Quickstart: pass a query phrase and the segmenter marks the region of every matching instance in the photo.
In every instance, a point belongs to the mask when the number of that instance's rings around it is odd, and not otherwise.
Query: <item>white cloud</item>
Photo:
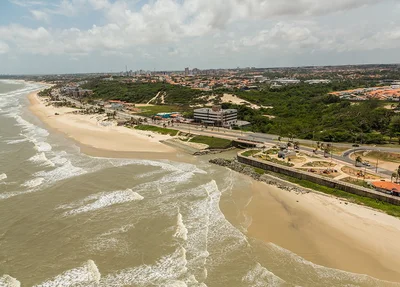
[[[42,6],[46,4],[42,1],[38,1],[22,0],[9,0],[9,2],[10,2],[21,7],[27,7],[38,6]]]
[[[312,27],[308,27],[299,23],[290,23],[278,22],[272,29],[268,30],[261,30],[258,34],[254,36],[249,38],[245,37],[241,39],[241,44],[244,46],[256,46],[260,48],[272,49],[295,50],[302,49],[317,45],[320,41],[314,34],[311,30],[314,25],[313,23],[309,24]]]
[[[110,7],[110,4],[108,0],[88,0],[88,1],[92,7],[96,10],[98,10],[108,8]]]
[[[9,47],[8,44],[5,43],[0,41],[0,54],[4,54],[8,52],[9,51]]]
[[[45,12],[38,10],[32,10],[30,11],[32,15],[36,20],[40,21],[49,22],[50,20],[49,15]]]
[[[234,0],[152,0],[141,6],[136,6],[138,1],[118,0],[60,0],[44,4],[39,1],[11,0],[16,4],[30,12],[35,19],[48,23],[51,16],[54,21],[59,18],[53,15],[62,15],[70,17],[85,17],[85,22],[100,16],[95,23],[104,23],[84,29],[72,27],[64,30],[46,26],[34,29],[13,24],[0,27],[0,37],[7,48],[20,53],[40,55],[69,55],[68,59],[79,59],[86,55],[93,54],[147,61],[162,59],[166,56],[188,62],[193,58],[215,58],[215,54],[226,56],[226,61],[242,53],[250,56],[268,54],[274,55],[291,54],[309,54],[315,51],[333,52],[366,51],[377,49],[385,49],[400,48],[400,23],[397,17],[390,20],[390,24],[385,24],[386,19],[364,16],[364,11],[374,14],[374,8],[384,3],[395,5],[394,0]],[[370,26],[362,26],[361,21],[353,21],[360,18],[365,22],[371,22]],[[347,19],[347,23],[343,24],[341,19]]]

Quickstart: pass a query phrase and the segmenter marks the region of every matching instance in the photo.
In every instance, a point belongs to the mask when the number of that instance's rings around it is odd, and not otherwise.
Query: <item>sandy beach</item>
[[[400,282],[400,273],[397,264],[400,260],[400,246],[397,241],[400,237],[400,220],[380,212],[361,206],[346,202],[340,199],[315,193],[299,194],[278,189],[260,182],[252,182],[252,199],[242,210],[244,216],[251,218],[251,223],[247,230],[249,236],[263,241],[267,243],[273,243],[291,251],[304,258],[316,264],[355,273],[369,275],[379,279]]]
[[[90,115],[72,114],[75,109],[63,107],[55,107],[45,104],[44,100],[39,97],[35,91],[28,96],[30,103],[30,110],[46,124],[58,131],[63,133],[83,146],[86,151],[90,151],[99,150],[96,155],[99,155],[100,151],[111,152],[134,153],[141,153],[172,154],[176,151],[173,148],[163,144],[160,141],[169,139],[169,136],[160,135],[148,132],[134,130],[123,127],[112,125],[108,121],[105,125],[100,115]]]
[[[246,204],[240,207],[238,217],[250,218],[250,223],[247,228],[247,236],[260,240],[267,244],[272,243],[291,251],[307,260],[319,265],[356,273],[369,275],[379,279],[400,282],[400,272],[396,266],[400,260],[400,245],[396,242],[400,236],[400,220],[393,217],[371,209],[349,203],[339,199],[314,193],[302,194],[281,190],[276,187],[267,185],[261,182],[251,181],[251,200]],[[82,145],[81,151],[95,156],[118,157],[136,157],[150,159],[158,159],[165,158],[178,160],[174,149],[159,142],[171,137],[114,126],[102,126],[97,115],[85,115],[73,114],[74,109],[68,108],[58,108],[47,106],[43,100],[38,97],[35,92],[28,96],[31,103],[30,110],[44,122],[52,128],[63,133]],[[243,181],[249,181],[248,177],[238,174]],[[222,208],[228,219],[230,210]],[[232,196],[241,196],[240,193]],[[194,161],[195,157],[189,157]]]

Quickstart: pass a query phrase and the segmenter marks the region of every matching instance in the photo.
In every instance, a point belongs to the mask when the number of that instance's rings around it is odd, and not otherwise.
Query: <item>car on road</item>
[[[371,166],[370,163],[366,162],[361,163],[365,166],[371,167],[369,166]]]
[[[359,147],[361,145],[357,144],[353,144],[352,147]]]

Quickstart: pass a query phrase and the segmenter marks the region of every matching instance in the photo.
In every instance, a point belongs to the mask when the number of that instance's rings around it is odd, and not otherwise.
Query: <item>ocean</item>
[[[200,157],[193,163],[164,160],[120,159],[93,157],[81,153],[78,145],[58,132],[49,130],[28,109],[27,93],[43,88],[42,84],[2,80],[0,84],[0,287],[23,286],[49,287],[54,286],[240,286],[400,286],[396,284],[378,280],[366,275],[360,275],[316,265],[275,244],[262,242],[247,235],[246,229],[250,223],[248,218],[240,215],[239,210],[248,203],[251,197],[250,180],[239,176],[227,169],[210,164],[207,157]],[[182,153],[181,158],[190,156]]]

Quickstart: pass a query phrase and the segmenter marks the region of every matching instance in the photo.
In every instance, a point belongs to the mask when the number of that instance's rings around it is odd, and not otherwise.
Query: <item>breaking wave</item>
[[[90,284],[96,284],[100,282],[101,275],[95,263],[91,260],[90,260],[80,267],[69,270],[53,278],[38,285],[33,286],[36,287],[57,287],[61,286],[65,287],[74,286],[87,286]]]
[[[179,247],[175,252],[160,259],[153,265],[142,265],[135,268],[130,268],[108,275],[101,279],[98,286],[155,286],[187,286],[185,282],[185,274],[187,270],[186,266],[187,262],[185,248]],[[89,285],[94,287],[95,285]]]
[[[257,263],[255,267],[248,272],[242,279],[243,284],[244,283],[249,284],[248,286],[257,287],[262,287],[266,286],[273,287],[277,287],[282,285],[286,282],[265,268],[263,267],[258,263]]]
[[[10,145],[17,144],[21,143],[26,142],[29,140],[25,138],[24,139],[10,140],[5,141],[6,143]]]
[[[43,181],[46,179],[38,177],[40,178],[36,178],[31,180],[26,181],[24,184],[21,185],[24,187],[32,188],[42,185]]]
[[[39,153],[31,157],[29,160],[30,161],[34,163],[36,163],[47,166],[51,166],[53,167],[56,165],[53,162],[48,159],[47,158],[45,153],[43,152],[41,153]]]
[[[8,275],[4,275],[0,277],[0,287],[20,287],[21,285],[19,281],[12,277]]]
[[[71,215],[75,215],[92,211],[100,209],[114,205],[134,201],[140,201],[145,198],[139,194],[131,189],[126,190],[119,191],[100,193],[91,195],[81,201],[77,205],[76,203],[71,205],[70,206],[74,206],[83,204],[85,204],[81,206],[65,212],[64,215],[67,216]],[[61,206],[58,208],[64,209],[69,208],[68,204],[67,206]],[[85,203],[90,201],[94,201],[93,202],[86,204]]]
[[[182,214],[180,213],[178,213],[177,222],[177,226],[176,231],[174,235],[174,237],[179,238],[185,240],[187,240],[187,237],[188,231],[186,227],[183,222],[182,218]]]

